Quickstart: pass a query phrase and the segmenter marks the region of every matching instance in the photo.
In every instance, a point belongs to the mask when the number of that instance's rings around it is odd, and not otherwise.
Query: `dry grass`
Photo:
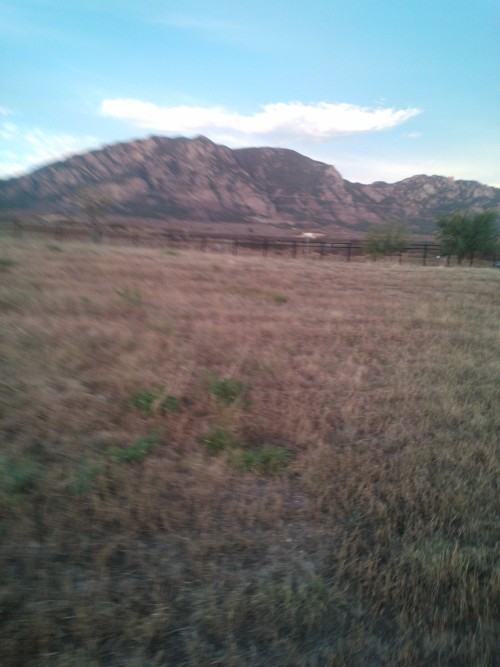
[[[312,666],[493,665],[499,581],[496,566],[498,530],[498,435],[500,431],[499,272],[486,269],[413,268],[380,263],[356,265],[209,256],[203,254],[65,244],[56,253],[44,243],[4,243],[0,276],[0,413],[3,443],[0,452],[0,658],[6,667],[185,666]]]

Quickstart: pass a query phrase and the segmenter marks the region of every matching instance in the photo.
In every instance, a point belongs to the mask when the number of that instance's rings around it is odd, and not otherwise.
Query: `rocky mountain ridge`
[[[191,139],[153,136],[147,139],[120,143],[54,163],[21,177],[0,181],[0,211],[57,213],[74,216],[78,211],[78,193],[84,188],[94,188],[106,192],[112,202],[111,212],[119,216],[154,217],[164,221],[198,221],[262,223],[285,225],[360,229],[390,219],[407,219],[416,230],[426,231],[439,214],[458,209],[500,208],[500,189],[474,182],[435,176],[418,175],[396,183],[377,182],[369,185],[349,182],[332,166],[306,157],[292,150],[277,148],[247,148],[233,150],[202,137]]]

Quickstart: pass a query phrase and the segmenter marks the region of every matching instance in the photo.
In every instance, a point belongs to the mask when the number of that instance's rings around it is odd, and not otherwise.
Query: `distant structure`
[[[316,232],[303,232],[299,234],[298,233],[297,237],[300,238],[307,240],[314,240],[321,237],[324,237],[325,235],[324,233]]]

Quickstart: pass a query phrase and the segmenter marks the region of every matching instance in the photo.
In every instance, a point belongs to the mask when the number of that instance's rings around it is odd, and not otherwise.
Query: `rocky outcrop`
[[[472,181],[462,181],[436,176],[415,176],[393,184],[379,182],[368,185],[346,181],[334,167],[311,159],[291,150],[271,148],[253,148],[234,150],[215,144],[203,136],[196,139],[153,137],[147,139],[117,144],[58,162],[21,177],[0,182],[0,209],[74,214],[78,207],[78,193],[84,188],[100,188],[110,196],[114,213],[123,216],[156,217],[165,220],[185,220],[307,224],[357,229],[392,218],[406,219],[424,231],[440,213],[463,208],[476,209],[500,206],[500,190]]]

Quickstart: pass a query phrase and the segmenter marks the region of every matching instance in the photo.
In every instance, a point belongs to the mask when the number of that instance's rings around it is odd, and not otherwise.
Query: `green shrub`
[[[158,434],[154,434],[138,438],[131,446],[124,448],[114,447],[110,452],[112,458],[120,463],[137,463],[142,461],[158,444]]]
[[[18,263],[14,260],[10,258],[0,257],[0,272],[5,272],[17,264]]]
[[[231,452],[230,460],[235,467],[241,471],[253,471],[265,475],[281,475],[291,459],[291,455],[287,450],[277,447],[263,447],[259,449],[246,450],[238,449]]]
[[[241,381],[231,377],[225,378],[220,378],[216,376],[210,376],[208,386],[209,391],[221,401],[227,405],[232,404],[243,397],[247,388],[246,384]]]
[[[157,387],[159,388],[143,389],[140,390],[130,398],[129,402],[131,406],[143,414],[147,416],[152,414],[163,413],[167,411],[174,412],[180,408],[181,402],[180,398],[167,394],[165,387]]]
[[[402,252],[408,244],[407,229],[407,224],[403,221],[392,220],[387,222],[372,225],[368,228],[363,246],[365,252],[373,258],[388,256],[392,254]]]
[[[53,252],[62,252],[62,248],[59,245],[51,243],[52,244],[47,244],[47,248]]]
[[[26,460],[11,461],[4,457],[0,457],[0,491],[7,496],[14,496],[29,493],[35,486],[41,475],[41,470],[39,464],[34,461]]]
[[[207,435],[203,440],[206,447],[210,454],[215,454],[232,449],[238,445],[238,441],[232,433],[223,429],[216,428]]]
[[[286,303],[288,301],[288,297],[285,295],[277,293],[270,293],[268,296],[269,300],[270,300],[279,305]]]
[[[83,495],[87,493],[91,490],[94,481],[102,471],[103,468],[102,464],[96,462],[84,461],[70,478],[68,488],[77,495]]]

